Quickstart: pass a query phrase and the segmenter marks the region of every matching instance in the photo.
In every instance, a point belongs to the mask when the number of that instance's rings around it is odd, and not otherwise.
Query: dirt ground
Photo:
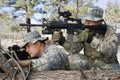
[[[25,80],[120,80],[120,70],[118,71],[119,70],[114,71],[116,70],[87,70],[81,71],[83,70],[71,71],[60,70],[57,70],[53,71],[42,71],[40,72],[36,71],[32,71],[29,75],[28,79]],[[5,75],[4,74],[0,74],[0,80],[23,80],[22,76],[20,75],[17,76],[17,79],[10,79],[12,78],[8,79],[2,79],[3,77],[5,78]]]
[[[28,80],[120,80],[120,71],[110,71],[104,70],[106,71],[98,70],[97,71],[93,70],[85,71],[81,72],[80,70],[76,71],[65,71],[61,70],[63,71],[47,71],[37,72],[33,72],[29,75],[31,75]]]

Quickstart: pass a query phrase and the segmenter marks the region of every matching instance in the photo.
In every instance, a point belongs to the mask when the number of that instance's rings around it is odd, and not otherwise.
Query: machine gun
[[[58,19],[60,20],[47,21],[46,19],[43,19],[43,24],[20,24],[20,26],[37,26],[42,27],[45,29],[41,32],[44,34],[52,34],[55,30],[60,31],[62,29],[66,29],[67,30],[67,34],[70,35],[74,35],[74,31],[78,29],[83,29],[83,24],[81,23],[81,19],[78,19],[70,18],[71,14],[72,16],[71,12],[67,11],[62,12],[58,11],[59,16],[64,18],[63,19],[63,20]]]
[[[74,35],[74,31],[77,29],[83,29],[83,25],[81,21],[81,19],[78,19],[70,18],[71,14],[72,15],[69,11],[65,11],[63,12],[59,12],[59,14],[62,18],[63,16],[63,20],[60,20],[56,21],[58,20],[54,21],[50,21],[46,24],[45,25],[45,30],[42,31],[43,34],[51,34],[55,31],[53,30],[57,30],[66,29],[67,30],[67,34],[69,34]]]
[[[12,45],[14,46],[10,46],[8,47],[9,53],[9,54],[13,56],[13,58],[15,58],[17,60],[25,60],[29,59],[30,56],[28,54],[25,49],[21,49],[18,45]],[[11,58],[6,54],[7,55],[5,55],[7,59]]]
[[[57,30],[66,29],[68,34],[73,34],[74,30],[77,29],[82,29],[83,24],[81,23],[81,19],[78,19],[70,18],[71,14],[72,16],[71,12],[67,11],[63,11],[65,12],[58,12],[59,14],[59,16],[63,17],[64,20],[57,20],[49,21],[49,22],[45,19],[43,19],[43,24],[20,24],[20,26],[37,26],[42,27],[45,29],[41,32],[43,32],[43,34],[52,34],[54,30]],[[74,23],[73,24],[72,22],[76,22]],[[70,24],[69,21],[71,22],[71,23]]]
[[[70,11],[66,11],[62,12],[59,11],[58,13],[60,17],[63,17],[63,20],[59,20],[61,19],[57,20],[50,21],[48,22],[47,20],[43,19],[43,24],[37,24],[39,25],[35,24],[20,24],[20,26],[40,26],[41,28],[41,26],[45,29],[41,32],[44,34],[51,34],[55,31],[57,30],[58,31],[62,29],[66,29],[67,30],[67,34],[70,35],[74,35],[74,32],[77,30],[85,30],[83,29],[88,28],[94,30],[99,33],[103,35],[104,35],[107,29],[107,26],[102,24],[102,25],[95,27],[97,26],[92,27],[84,26],[81,21],[81,19],[70,18],[70,16],[72,16],[71,12]]]
[[[63,12],[59,12],[59,15],[63,17],[64,18],[63,22],[62,20],[56,21],[51,21],[46,24],[45,25],[45,30],[42,31],[43,34],[51,34],[56,30],[66,29],[67,30],[67,34],[75,35],[74,34],[74,32],[77,30],[84,30],[86,28],[93,30],[103,35],[105,34],[107,27],[105,24],[102,24],[98,26],[99,25],[95,26],[91,26],[93,27],[86,26],[82,24],[81,19],[78,19],[70,18],[71,14],[72,15],[69,11],[65,11]]]

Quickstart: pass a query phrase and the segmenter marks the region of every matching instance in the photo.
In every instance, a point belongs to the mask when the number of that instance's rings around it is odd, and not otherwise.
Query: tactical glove
[[[62,32],[56,32],[56,31],[52,34],[52,38],[53,42],[57,42],[61,45],[64,44],[65,40],[65,37],[64,37]]]
[[[60,38],[60,33],[56,31],[52,34],[52,38],[53,42],[58,42]]]
[[[92,41],[94,33],[88,31],[90,30],[86,29],[84,30],[79,31],[79,34],[78,34],[76,42],[86,42],[90,43]]]
[[[77,38],[75,42],[82,42],[86,41],[88,37],[88,33],[87,29],[83,30],[80,30],[77,36]]]

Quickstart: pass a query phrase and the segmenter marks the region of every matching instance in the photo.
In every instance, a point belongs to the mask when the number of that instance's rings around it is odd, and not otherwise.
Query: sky
[[[120,0],[98,0],[97,4],[96,2],[95,5],[99,6],[104,9],[106,8],[107,1],[108,2],[116,3],[120,5]]]

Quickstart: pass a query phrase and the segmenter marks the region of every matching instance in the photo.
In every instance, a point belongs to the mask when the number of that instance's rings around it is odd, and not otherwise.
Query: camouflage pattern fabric
[[[82,69],[86,70],[90,70],[93,66],[92,60],[88,59],[87,57],[82,54],[72,54],[68,56],[70,57],[69,58],[70,70],[78,70]]]
[[[88,9],[83,19],[86,20],[95,21],[99,21],[103,19],[103,9],[97,6],[93,6],[89,8]]]
[[[115,29],[113,27],[109,26],[108,27],[107,31],[104,37],[102,36],[97,37],[99,36],[96,37],[96,35],[93,40],[90,44],[85,43],[85,44],[87,48],[86,48],[86,50],[85,55],[86,55],[94,60],[95,65],[100,66],[104,66],[103,69],[107,69],[105,68],[112,69],[117,69],[119,68],[114,68],[109,66],[109,67],[107,66],[112,64],[112,67],[114,63],[115,66],[118,65],[117,56],[116,58],[117,53],[118,41],[117,34],[116,36]],[[92,48],[88,48],[88,47],[90,47]],[[118,67],[120,68],[119,65]],[[92,52],[89,52],[90,51]]]
[[[64,41],[66,42],[62,45],[68,53],[73,54],[79,53],[82,48],[83,48],[83,44],[80,42],[74,42],[73,44],[73,41]]]
[[[3,53],[0,52],[0,68],[5,72],[10,72],[13,68],[9,62],[5,57],[3,54]]]
[[[76,41],[74,42],[66,41],[63,45],[63,46],[68,52],[73,53],[77,53],[75,54],[72,54],[69,58],[70,66],[73,65],[72,68],[77,69],[82,66],[83,68],[84,68],[85,66],[86,68],[86,65],[83,67],[83,65],[83,63],[87,64],[91,59],[94,66],[95,66],[99,68],[100,69],[118,69],[120,68],[118,63],[116,55],[117,55],[117,53],[118,41],[117,36],[115,32],[115,28],[114,30],[113,27],[109,26],[107,26],[108,28],[106,34],[104,36],[99,34],[100,33],[97,33],[93,31],[92,32],[85,30],[81,30],[77,36],[77,38],[72,40]],[[95,21],[103,21],[103,12],[102,8],[101,8],[97,6],[93,6],[89,8],[84,18],[84,20]],[[76,56],[76,54],[79,53],[79,51],[83,49],[84,47],[84,56],[86,57],[88,57],[82,60],[80,59],[83,58],[83,55],[80,55],[80,54]],[[89,37],[91,37],[92,35],[92,38],[89,39]],[[77,66],[78,68],[75,67]],[[78,66],[79,65],[81,66]]]
[[[21,48],[25,48],[26,44],[29,43],[33,43],[33,44],[37,42],[38,41],[47,41],[48,39],[48,37],[42,37],[38,31],[32,31],[34,32],[30,32],[25,35],[24,36],[24,42],[21,46]]]
[[[95,37],[94,35],[92,42],[91,43],[87,43],[86,41],[82,43],[80,41],[81,45],[85,45],[83,46],[84,50],[84,57],[85,55],[88,59],[88,62],[90,58],[92,61],[93,64],[94,62],[94,66],[98,67],[100,69],[120,69],[120,67],[118,63],[116,55],[117,55],[117,51],[118,41],[115,31],[116,30],[112,28],[114,27],[108,26],[107,32],[106,33],[104,37],[103,36],[98,34],[97,32]],[[75,60],[71,60],[73,61],[77,60],[79,61],[78,59],[76,60],[76,58],[74,58]],[[82,49],[81,46],[80,49]],[[76,56],[71,56],[74,57]],[[71,61],[70,63],[71,66]],[[80,54],[79,56],[81,56]],[[83,65],[82,63],[81,65]],[[74,42],[73,43],[74,45]]]
[[[69,69],[68,56],[64,50],[60,48],[59,48],[55,45],[51,45],[53,44],[46,46],[44,53],[40,58],[32,60],[32,69],[35,70],[41,71],[46,70],[60,70],[63,69],[61,70],[68,69]]]
[[[0,76],[0,79],[3,78],[2,80],[5,80],[3,79],[7,80],[11,80],[13,76],[13,74],[16,72],[13,70],[13,66],[11,64],[6,58],[3,54],[4,53],[0,52],[0,68],[5,72],[1,74],[4,74],[4,76]]]

